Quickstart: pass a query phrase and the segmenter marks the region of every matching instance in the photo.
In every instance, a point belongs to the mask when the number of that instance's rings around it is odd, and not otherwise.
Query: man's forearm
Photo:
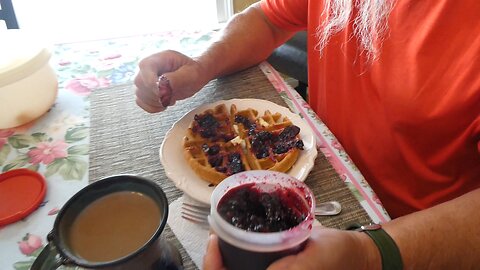
[[[294,33],[282,31],[270,24],[268,20],[263,13],[259,4],[254,4],[243,12],[236,15],[229,22],[223,31],[219,39],[210,46],[208,50],[196,59],[202,68],[203,75],[208,80],[232,73],[249,67],[257,64],[266,59],[276,47],[288,40]]]
[[[460,197],[440,205],[393,220],[384,226],[385,229],[395,240],[401,252],[405,267],[405,269],[472,269],[480,267],[480,188]]]

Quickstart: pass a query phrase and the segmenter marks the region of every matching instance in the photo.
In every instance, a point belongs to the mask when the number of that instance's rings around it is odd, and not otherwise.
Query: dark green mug
[[[165,194],[161,188],[153,182],[141,177],[132,175],[117,175],[105,178],[89,185],[78,192],[71,198],[66,203],[59,212],[57,216],[52,230],[47,237],[48,243],[36,259],[31,268],[33,270],[55,269],[62,265],[69,266],[77,266],[88,269],[150,269],[167,270],[183,269],[182,259],[177,249],[161,235],[167,222],[168,214],[168,201]],[[154,233],[141,247],[124,256],[108,261],[89,261],[76,254],[69,244],[68,235],[75,220],[82,211],[93,202],[105,196],[121,191],[136,192],[145,195],[152,199],[159,208],[160,212],[160,217],[159,224]]]

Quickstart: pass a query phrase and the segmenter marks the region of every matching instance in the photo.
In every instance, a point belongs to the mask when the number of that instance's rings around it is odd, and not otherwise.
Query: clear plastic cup
[[[297,253],[303,249],[310,235],[314,220],[315,198],[311,190],[302,182],[286,174],[272,171],[260,170],[239,173],[231,176],[222,181],[214,190],[211,197],[211,211],[209,217],[210,228],[219,236],[219,245],[225,267],[230,270],[241,269],[265,269],[273,262],[279,258]],[[289,206],[301,212],[303,220],[297,225],[287,230],[267,232],[255,232],[242,229],[233,225],[223,218],[219,212],[218,205],[223,203],[222,199],[227,194],[225,200],[233,193],[242,188],[251,190],[253,185],[253,192],[266,192],[274,195],[282,194],[282,202],[288,197],[295,197],[295,203]]]

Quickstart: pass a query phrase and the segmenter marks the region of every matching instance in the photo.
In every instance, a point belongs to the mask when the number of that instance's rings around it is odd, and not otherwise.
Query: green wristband
[[[346,229],[350,230],[354,230],[366,233],[375,243],[381,255],[382,263],[382,270],[403,270],[403,263],[400,252],[396,244],[392,238],[383,229],[380,224],[374,224],[366,225],[362,226],[358,224],[353,224]]]

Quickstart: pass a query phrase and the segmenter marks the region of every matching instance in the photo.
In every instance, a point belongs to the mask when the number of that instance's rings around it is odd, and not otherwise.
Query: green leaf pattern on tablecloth
[[[71,147],[68,148],[68,154],[71,155],[87,155],[89,150],[89,145],[85,144],[83,145],[75,145]]]
[[[64,160],[64,164],[60,167],[58,171],[63,178],[67,180],[71,179],[72,180],[81,180],[86,172],[87,170],[87,166],[88,164],[84,161],[79,159],[74,156],[70,156],[72,157],[66,158]]]
[[[16,157],[12,160],[7,163],[3,168],[2,172],[5,172],[10,170],[24,167],[28,162],[28,157],[25,155],[23,154]]]
[[[353,183],[345,181],[345,183],[356,199],[360,202],[365,200],[362,195],[361,195],[359,190],[353,185]]]
[[[78,127],[67,130],[65,137],[65,142],[70,143],[71,143],[83,140],[84,139],[89,135],[89,128],[87,127]]]
[[[21,168],[28,164],[28,158],[26,155],[22,154],[16,157],[5,165],[3,168],[2,172],[10,171],[11,170]]]
[[[11,151],[11,146],[7,144],[8,145],[4,145],[0,150],[0,166],[4,166],[3,165],[7,159],[7,158]]]
[[[88,168],[88,163],[84,160],[88,153],[89,146],[84,142],[89,135],[88,127],[82,126],[75,126],[68,128],[64,136],[64,140],[55,140],[46,133],[38,132],[30,134],[15,134],[9,137],[6,143],[0,151],[0,165],[3,166],[2,171],[3,172],[19,168],[27,168],[38,172],[42,166],[46,168],[45,176],[49,177],[56,174],[60,175],[64,180],[81,180],[86,173]],[[8,159],[9,155],[13,158]]]
[[[14,148],[19,149],[25,148],[32,144],[36,142],[34,137],[32,135],[20,134],[19,135],[15,135],[11,136],[8,140],[9,144]]]
[[[289,108],[295,108],[295,107],[292,101],[288,96],[286,92],[279,92],[279,94],[282,98]],[[300,114],[298,114],[299,116],[303,118],[304,117]]]

